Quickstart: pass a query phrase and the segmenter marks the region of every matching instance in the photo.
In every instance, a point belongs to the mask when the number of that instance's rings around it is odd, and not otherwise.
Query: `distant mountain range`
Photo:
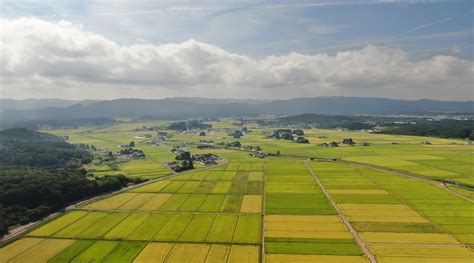
[[[44,108],[51,107],[56,107],[63,108],[77,104],[83,104],[85,105],[97,102],[98,101],[90,100],[79,101],[73,100],[51,99],[27,99],[23,100],[5,99],[0,99],[0,112],[7,110],[31,110]]]
[[[47,120],[59,120],[109,118],[125,117],[132,118],[190,118],[240,116],[253,116],[261,114],[290,115],[309,113],[345,115],[389,115],[412,114],[417,115],[443,113],[474,113],[474,101],[453,101],[417,100],[401,100],[381,98],[347,97],[314,97],[310,98],[299,98],[284,100],[249,100],[227,99],[189,98],[170,98],[158,100],[132,99],[121,99],[105,101],[77,101],[55,100],[25,100],[21,101],[9,100],[0,100],[2,112],[0,114],[0,124],[30,121]]]

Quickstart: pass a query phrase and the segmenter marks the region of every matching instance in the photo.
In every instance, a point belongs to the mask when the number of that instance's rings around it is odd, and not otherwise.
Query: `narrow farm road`
[[[345,216],[345,215],[338,207],[331,195],[330,195],[322,184],[319,178],[308,163],[308,160],[305,160],[304,163],[307,169],[313,176],[316,182],[322,190],[325,195],[328,199],[339,215],[354,237],[359,245],[363,250],[366,256],[367,256],[371,263],[376,263],[377,261],[375,257],[372,253],[367,246],[367,245],[360,237],[358,233],[352,226],[348,220]]]

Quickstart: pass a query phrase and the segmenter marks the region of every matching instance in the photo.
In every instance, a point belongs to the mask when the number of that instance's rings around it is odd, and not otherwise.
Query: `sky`
[[[269,1],[215,1],[52,0],[44,1],[0,0],[0,98],[26,99],[31,98],[95,99],[189,97],[282,99],[298,97],[333,96],[382,97],[407,99],[474,100],[474,1],[361,0]]]

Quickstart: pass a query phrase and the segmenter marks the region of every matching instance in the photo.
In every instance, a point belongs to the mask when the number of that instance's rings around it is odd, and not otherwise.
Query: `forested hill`
[[[53,135],[31,131],[26,129],[9,129],[0,131],[0,165],[3,167],[33,167],[43,168],[60,167],[62,168],[67,167],[71,168],[78,167],[83,163],[89,163],[92,159],[92,155],[86,151],[80,150],[68,143],[62,138]]]
[[[81,164],[92,161],[92,155],[87,151],[65,142],[62,138],[46,134],[23,129],[0,130],[0,236],[6,233],[9,227],[16,226],[40,219],[54,211],[63,207],[74,201],[104,192],[119,189],[127,184],[127,179],[123,176],[108,176],[101,178],[88,178]]]

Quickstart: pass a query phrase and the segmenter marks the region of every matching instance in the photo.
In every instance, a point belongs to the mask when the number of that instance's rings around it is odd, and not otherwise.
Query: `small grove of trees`
[[[306,144],[309,143],[309,140],[304,137],[301,136],[297,138],[296,141],[298,143],[302,143]]]
[[[474,140],[474,120],[459,120],[445,119],[438,121],[424,121],[416,123],[399,124],[387,127],[383,129],[380,133],[389,134],[400,134],[405,135],[424,136],[428,136],[446,138],[454,138]]]
[[[204,123],[202,120],[190,120],[188,121],[176,122],[169,125],[167,129],[181,131],[196,129],[209,129],[213,127],[211,126],[213,125]]]
[[[235,142],[228,143],[227,142],[226,147],[235,148],[240,148],[242,146],[240,142],[238,141],[233,141]]]
[[[352,138],[347,138],[343,139],[342,143],[345,144],[350,145],[354,145],[355,143]]]
[[[129,148],[125,148],[120,150],[120,153],[124,155],[128,155],[136,153],[138,153],[144,156],[144,154],[142,150],[140,149]]]
[[[174,170],[178,172],[193,169],[194,167],[192,157],[190,152],[188,150],[177,155],[175,158],[177,165],[174,169]]]

